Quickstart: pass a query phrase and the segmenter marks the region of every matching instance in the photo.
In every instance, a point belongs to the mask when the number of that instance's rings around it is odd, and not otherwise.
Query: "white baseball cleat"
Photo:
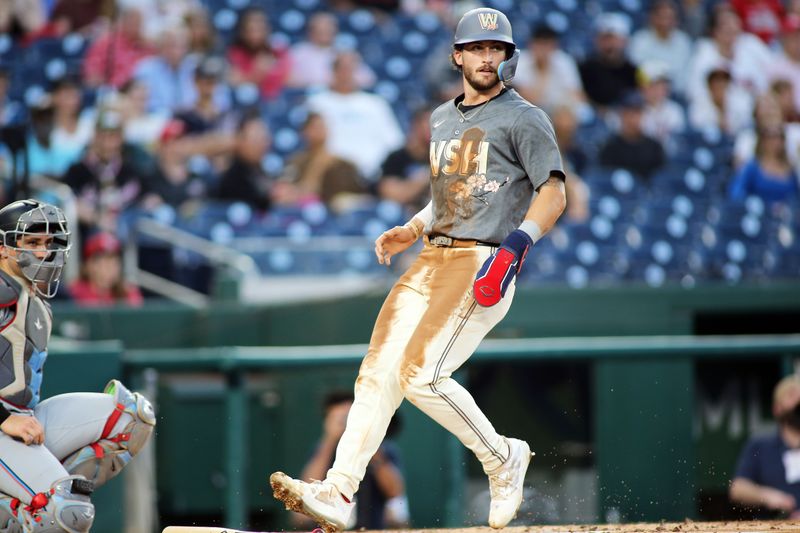
[[[283,502],[288,510],[304,514],[318,522],[327,533],[342,531],[347,527],[355,504],[344,500],[340,492],[333,485],[317,481],[307,483],[290,477],[282,472],[275,472],[270,477],[270,484],[273,490],[275,498]]]
[[[523,486],[526,472],[532,456],[529,446],[526,442],[516,439],[508,438],[509,456],[505,463],[492,472],[488,473],[490,485],[491,501],[489,517],[489,526],[496,529],[503,528],[515,517],[522,502],[523,494]]]

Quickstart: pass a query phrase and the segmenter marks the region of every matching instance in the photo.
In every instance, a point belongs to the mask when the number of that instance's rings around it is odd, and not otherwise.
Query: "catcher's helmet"
[[[32,284],[35,290],[41,295],[48,298],[55,295],[60,277],[71,247],[71,240],[66,218],[62,210],[58,207],[31,199],[12,202],[0,210],[0,237],[2,245],[16,250],[16,260],[23,274]],[[46,249],[36,250],[19,246],[20,239],[31,234],[39,235],[44,234],[52,238]]]
[[[490,40],[506,43],[509,47],[509,57],[516,47],[512,34],[512,27],[506,15],[495,9],[483,7],[470,10],[464,14],[457,25],[454,36],[453,45],[455,46],[477,41]]]

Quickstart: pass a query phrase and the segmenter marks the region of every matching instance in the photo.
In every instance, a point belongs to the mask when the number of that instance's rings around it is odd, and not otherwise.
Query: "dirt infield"
[[[640,533],[664,533],[675,532],[682,533],[705,532],[742,533],[755,533],[800,532],[800,521],[760,521],[696,522],[688,521],[682,522],[645,523],[627,524],[546,526],[511,527],[503,529],[501,533]],[[408,533],[472,533],[486,533],[498,531],[487,527],[480,528],[408,530]]]

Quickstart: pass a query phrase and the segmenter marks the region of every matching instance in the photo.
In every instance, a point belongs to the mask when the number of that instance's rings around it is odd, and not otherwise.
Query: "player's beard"
[[[484,78],[479,75],[478,69],[471,71],[464,70],[464,75],[467,82],[472,88],[478,92],[484,92],[490,90],[500,83],[500,80],[496,70],[492,70],[492,76],[488,78]]]

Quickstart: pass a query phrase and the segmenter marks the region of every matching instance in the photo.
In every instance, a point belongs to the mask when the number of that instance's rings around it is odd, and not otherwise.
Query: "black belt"
[[[476,240],[470,240],[458,239],[443,235],[431,235],[425,237],[427,242],[432,245],[438,247],[458,247],[460,248],[478,246],[499,247],[499,244]]]

